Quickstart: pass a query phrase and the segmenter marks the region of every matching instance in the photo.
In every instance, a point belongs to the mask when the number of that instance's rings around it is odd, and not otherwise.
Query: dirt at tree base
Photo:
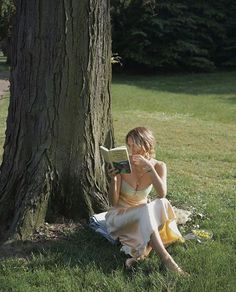
[[[24,241],[18,241],[10,243],[5,243],[0,246],[0,260],[10,258],[17,258],[26,259],[32,257],[32,250],[37,250],[44,249],[50,246],[59,241],[62,242],[71,241],[71,235],[79,230],[85,228],[83,223],[75,223],[71,222],[69,223],[54,223],[52,224],[46,223],[37,230],[35,232],[28,240]]]

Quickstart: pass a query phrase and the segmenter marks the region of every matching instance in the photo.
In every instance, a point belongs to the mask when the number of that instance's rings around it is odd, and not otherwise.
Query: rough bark
[[[106,195],[107,184],[99,151],[99,144],[113,145],[110,93],[110,61],[111,53],[109,7],[109,1],[83,0],[33,0],[29,1],[19,0],[16,4],[16,23],[13,36],[13,51],[10,89],[11,93],[3,160],[0,171],[0,227],[2,237],[6,237],[25,239],[44,221],[46,215],[51,218],[59,214],[72,219],[86,218],[95,211],[105,210],[107,203]]]

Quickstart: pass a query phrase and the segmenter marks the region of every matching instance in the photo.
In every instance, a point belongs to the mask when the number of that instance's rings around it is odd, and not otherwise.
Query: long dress
[[[109,233],[116,240],[118,238],[122,245],[122,250],[133,257],[140,258],[147,256],[150,249],[148,246],[151,236],[154,231],[158,230],[161,238],[165,245],[178,241],[184,242],[184,240],[179,231],[176,222],[176,217],[173,209],[169,201],[165,198],[158,198],[148,203],[148,196],[153,186],[151,185],[145,189],[137,191],[132,187],[122,178],[121,185],[121,189],[118,204],[116,207],[111,207],[106,214],[106,226]]]

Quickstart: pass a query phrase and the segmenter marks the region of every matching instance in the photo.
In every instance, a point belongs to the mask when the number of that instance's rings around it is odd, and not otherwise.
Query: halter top
[[[145,189],[137,190],[131,186],[130,186],[129,182],[128,184],[125,180],[122,180],[121,185],[121,192],[124,194],[131,196],[136,195],[144,197],[144,198],[148,196],[148,195],[151,191],[152,187],[152,184],[146,188]]]
[[[137,205],[141,203],[145,203],[147,202],[147,198],[152,189],[152,184],[147,187],[147,188],[139,190],[137,190],[131,186],[126,181],[122,179],[121,186],[119,201],[120,204],[123,205],[128,205],[133,206]]]

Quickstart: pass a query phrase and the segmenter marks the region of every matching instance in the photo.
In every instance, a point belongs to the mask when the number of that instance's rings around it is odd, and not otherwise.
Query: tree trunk
[[[110,83],[111,68],[110,63],[111,54],[109,0],[98,1],[94,0],[33,0],[29,1],[19,0],[16,5],[16,23],[13,34],[13,49],[11,79],[11,93],[3,160],[0,171],[0,226],[2,238],[9,237],[15,239],[26,239],[40,225],[44,222],[45,216],[52,220],[55,216],[60,215],[76,220],[80,218],[87,218],[91,213],[103,210],[107,207],[107,184],[98,146],[104,144],[109,147],[113,145],[113,133],[111,116]]]

